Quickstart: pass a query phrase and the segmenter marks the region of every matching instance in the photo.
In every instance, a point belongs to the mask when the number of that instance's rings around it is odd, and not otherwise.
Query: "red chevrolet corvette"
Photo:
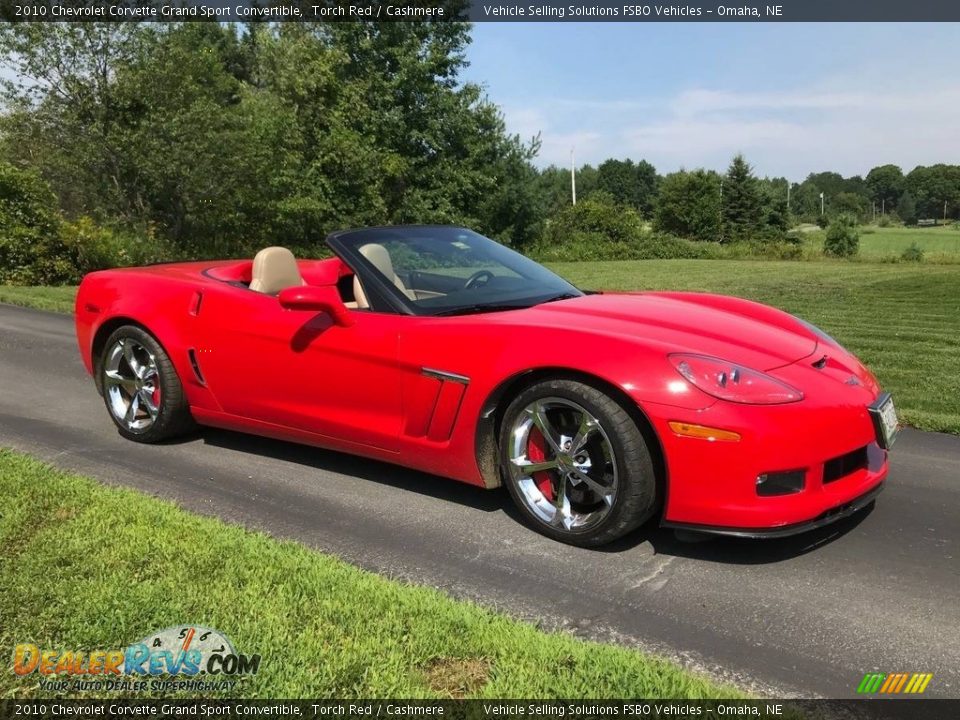
[[[438,226],[398,226],[335,232],[328,239],[334,258],[298,261],[283,247],[266,248],[252,260],[194,262],[95,272],[84,278],[76,302],[76,327],[82,358],[122,436],[152,443],[184,432],[197,423],[315,445],[388,461],[491,489],[505,484],[529,524],[553,538],[588,547],[610,542],[658,514],[662,525],[741,536],[779,536],[810,529],[854,512],[874,500],[887,474],[887,452],[899,428],[893,402],[859,361],[826,334],[801,319],[752,301],[707,294],[668,292],[584,293],[536,263],[465,228]]]

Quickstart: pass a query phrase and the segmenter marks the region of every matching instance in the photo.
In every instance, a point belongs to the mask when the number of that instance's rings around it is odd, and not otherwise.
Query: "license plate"
[[[893,444],[899,431],[899,422],[892,396],[888,393],[884,393],[868,408],[876,430],[878,444],[888,450]]]

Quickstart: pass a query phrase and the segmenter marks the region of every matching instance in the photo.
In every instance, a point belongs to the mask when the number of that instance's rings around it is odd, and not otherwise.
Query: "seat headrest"
[[[371,243],[363,245],[359,248],[359,252],[377,268],[390,282],[394,282],[396,277],[389,252],[384,246],[376,243]]]
[[[253,261],[252,274],[250,289],[259,292],[267,294],[276,294],[289,287],[300,286],[305,284],[299,271],[296,260],[291,251],[283,247],[273,246],[264,249],[258,252]]]

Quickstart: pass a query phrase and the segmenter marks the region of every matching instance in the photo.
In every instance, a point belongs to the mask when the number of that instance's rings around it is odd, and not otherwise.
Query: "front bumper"
[[[667,489],[662,525],[746,537],[778,537],[810,530],[855,512],[876,498],[888,473],[888,453],[878,445],[876,431],[868,407],[877,394],[860,387],[857,392],[847,392],[841,400],[837,395],[777,406],[752,406],[718,402],[703,410],[685,410],[669,406],[644,407],[662,444],[666,461]],[[762,474],[803,473],[802,489],[788,494],[759,495],[757,481]],[[677,435],[668,425],[672,420],[729,430],[740,434],[740,441],[714,441]]]
[[[725,536],[752,539],[765,539],[786,537],[814,530],[849,516],[861,510],[874,501],[883,489],[883,480],[876,487],[851,501],[830,509],[812,520],[783,526],[769,528],[735,528],[663,521],[660,526],[668,528],[687,530]]]

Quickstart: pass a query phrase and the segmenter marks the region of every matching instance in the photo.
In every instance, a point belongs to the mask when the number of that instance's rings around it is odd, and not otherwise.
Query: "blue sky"
[[[577,163],[596,163],[608,157],[647,159],[662,172],[695,167],[724,168],[733,154],[741,150],[760,174],[801,179],[809,173],[829,169],[848,175],[865,173],[873,166],[890,162],[909,168],[939,162],[960,163],[960,29],[955,25],[906,24],[604,23],[488,23],[474,24],[466,79],[484,84],[491,99],[502,107],[509,129],[526,137],[541,131],[543,145],[538,164],[569,164],[570,147],[575,145]]]

